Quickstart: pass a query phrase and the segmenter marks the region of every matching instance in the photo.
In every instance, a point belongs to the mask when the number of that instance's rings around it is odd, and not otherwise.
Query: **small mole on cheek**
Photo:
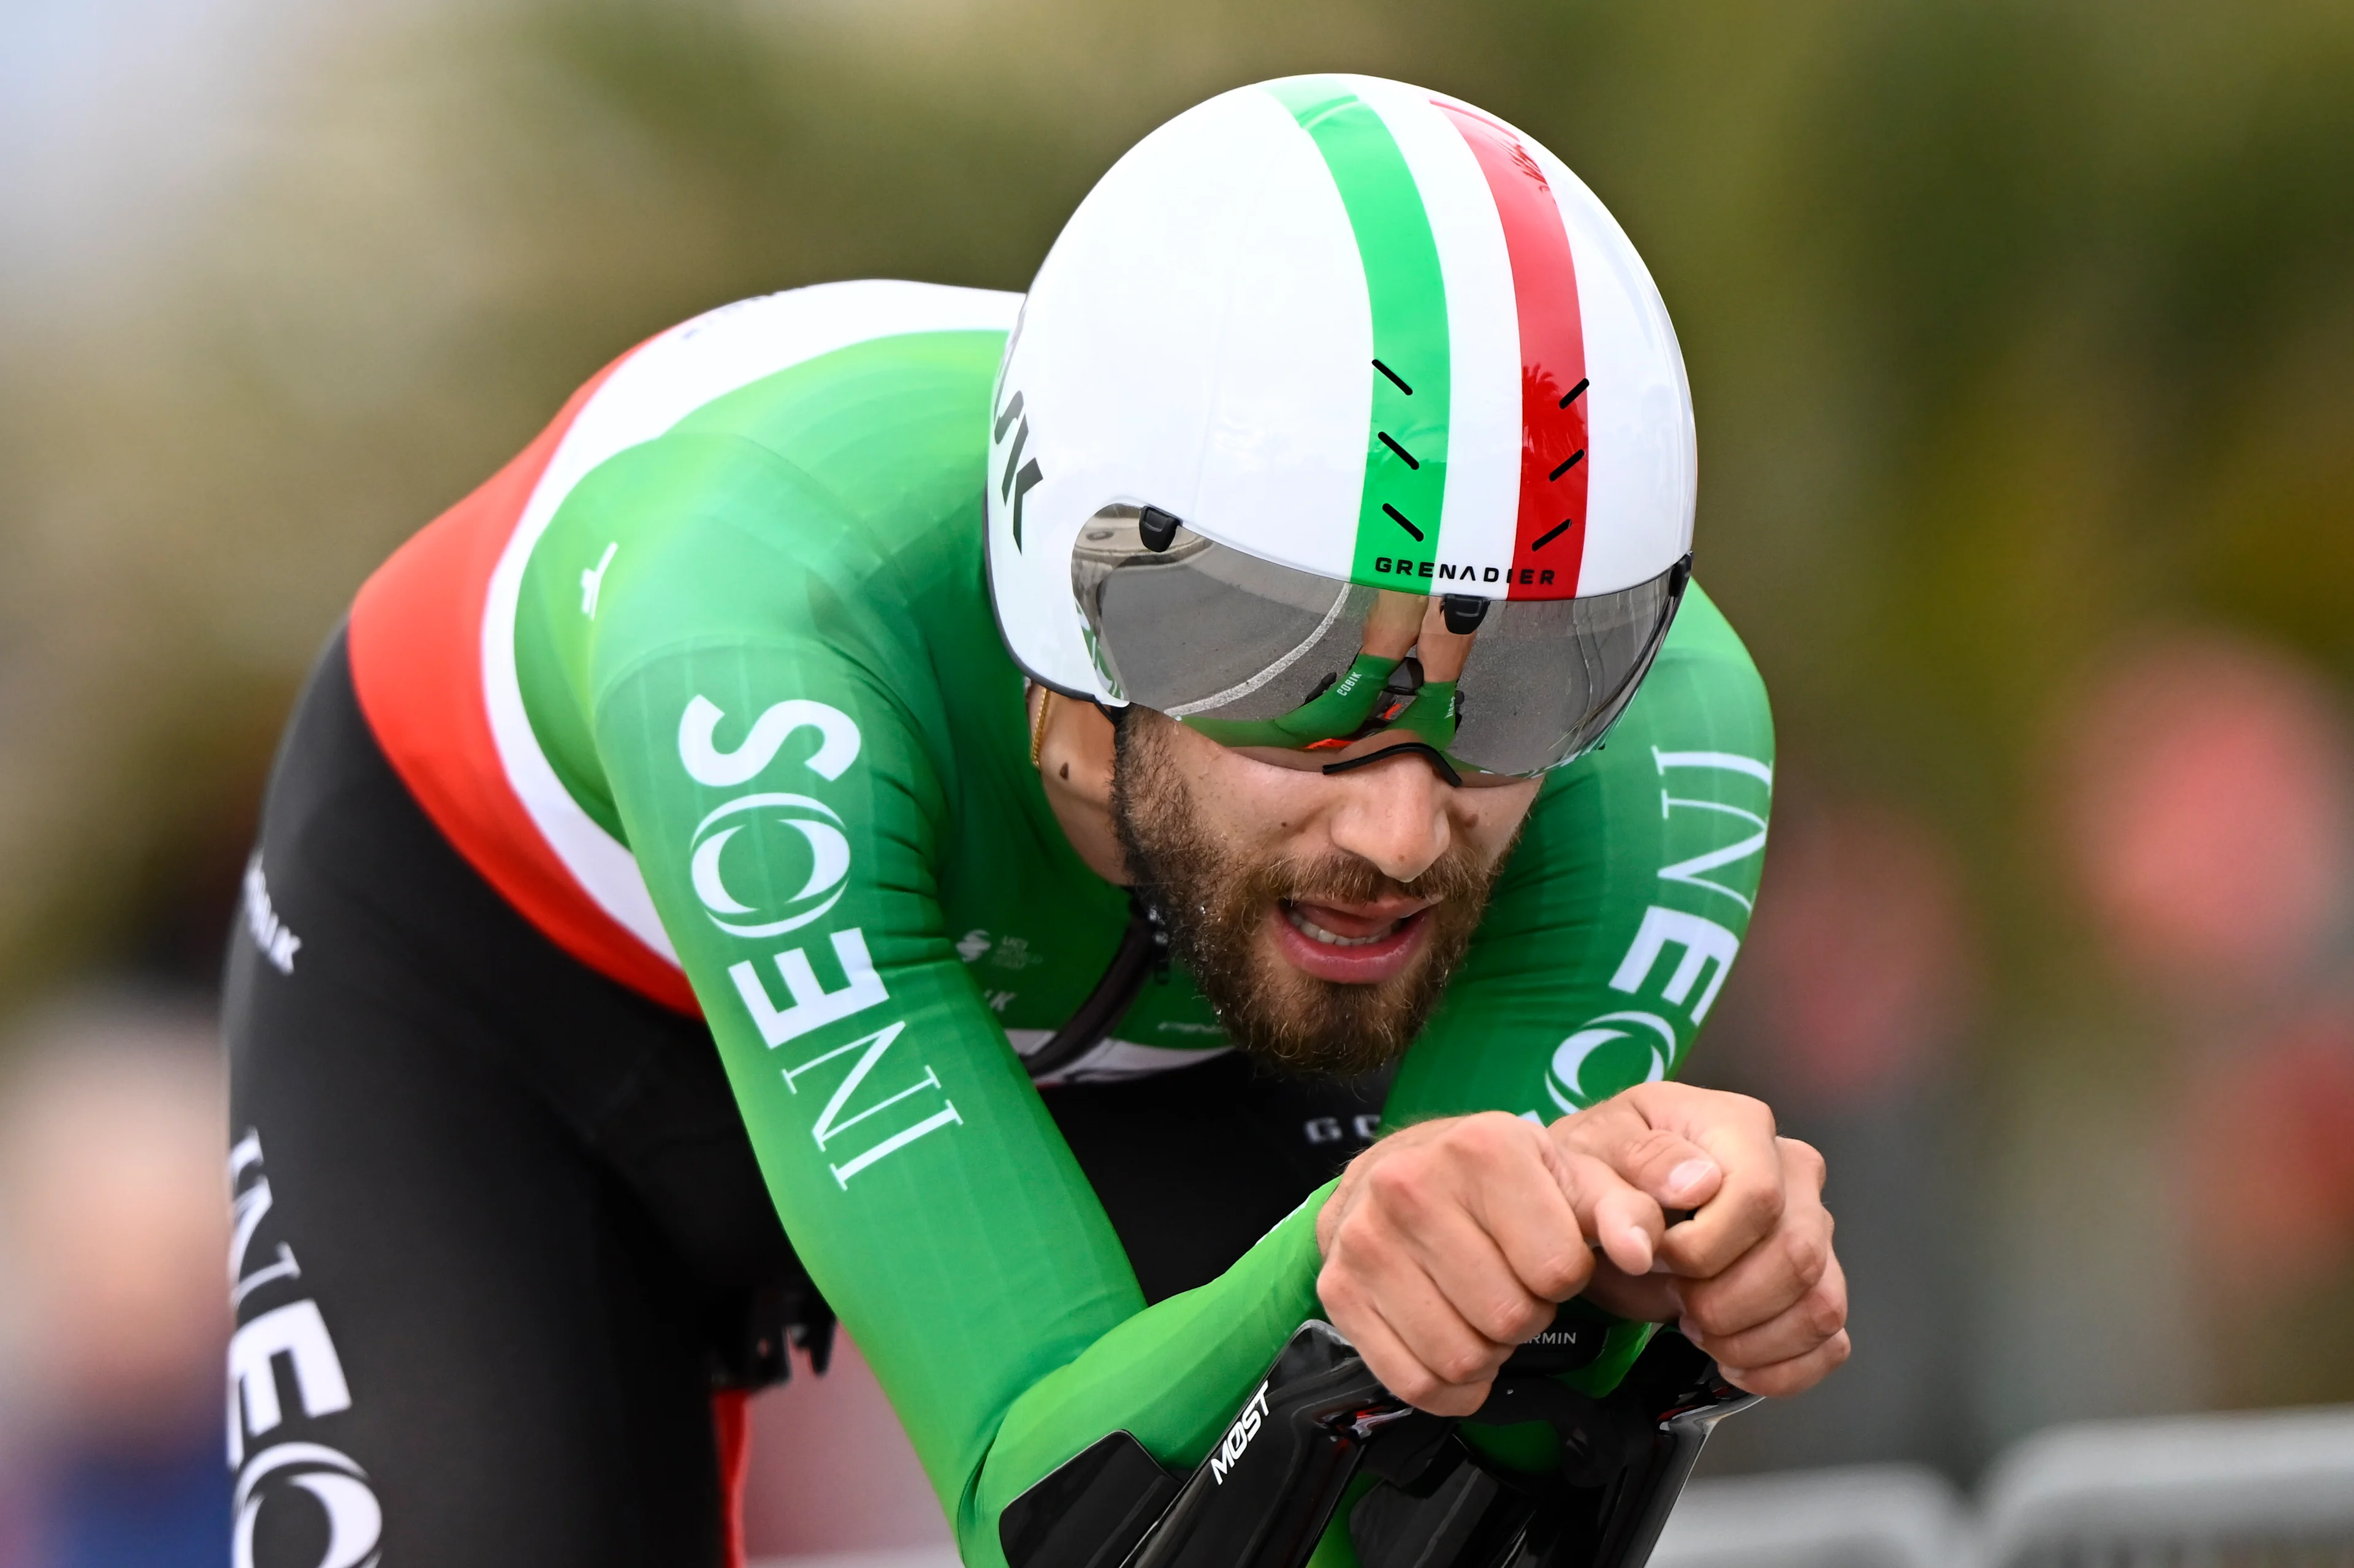
[[[1059,771],[1059,777],[1064,780],[1068,780],[1070,774],[1070,765],[1066,762],[1061,765]]]

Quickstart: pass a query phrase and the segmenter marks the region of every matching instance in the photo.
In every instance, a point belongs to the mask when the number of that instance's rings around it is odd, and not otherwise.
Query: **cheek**
[[[1266,856],[1285,854],[1318,816],[1318,787],[1325,782],[1322,777],[1269,766],[1228,754],[1205,762],[1190,779],[1189,805],[1199,814],[1199,825],[1214,834],[1223,848]]]
[[[1536,780],[1522,784],[1494,787],[1463,793],[1473,796],[1468,810],[1458,817],[1458,831],[1486,859],[1492,861],[1509,847],[1532,807],[1541,784]]]

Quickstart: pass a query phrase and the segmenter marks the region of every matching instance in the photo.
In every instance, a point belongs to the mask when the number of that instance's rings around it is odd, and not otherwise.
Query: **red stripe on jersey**
[[[1436,104],[1452,118],[1479,165],[1500,217],[1514,288],[1522,359],[1523,452],[1510,598],[1553,599],[1575,597],[1582,563],[1588,495],[1587,420],[1582,323],[1572,250],[1556,197],[1534,157],[1503,127],[1449,103]]]
[[[549,427],[505,468],[405,544],[361,588],[352,609],[348,643],[357,700],[387,757],[426,813],[465,859],[532,924],[574,958],[662,1004],[693,1015],[700,1012],[684,975],[601,909],[558,859],[509,782],[493,738],[483,687],[482,626],[492,573],[566,431],[626,354],[577,392]]]

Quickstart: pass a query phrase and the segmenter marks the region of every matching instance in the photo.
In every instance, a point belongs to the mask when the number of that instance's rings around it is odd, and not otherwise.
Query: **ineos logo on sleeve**
[[[692,699],[682,715],[678,740],[681,759],[686,773],[699,784],[724,789],[747,782],[764,771],[794,731],[814,727],[822,737],[817,750],[807,759],[806,767],[828,780],[838,779],[858,755],[863,739],[857,725],[846,714],[826,704],[806,699],[789,699],[768,707],[752,724],[745,740],[733,750],[722,751],[716,743],[716,730],[726,715],[717,705],[700,694]]]
[[[769,937],[804,927],[826,915],[843,896],[851,854],[839,815],[814,798],[786,792],[762,792],[738,797],[712,810],[695,829],[689,880],[716,927],[741,937]],[[738,898],[723,880],[722,859],[730,842],[746,830],[774,832],[774,824],[780,824],[804,842],[811,864],[805,880],[774,918],[741,922],[721,917],[759,915],[759,906]]]
[[[1548,1095],[1565,1114],[1577,1111],[1602,1097],[1588,1093],[1580,1083],[1589,1059],[1621,1043],[1629,1041],[1633,1049],[1648,1053],[1651,1060],[1642,1082],[1659,1082],[1674,1061],[1677,1048],[1676,1033],[1669,1021],[1649,1012],[1628,1011],[1600,1014],[1564,1039],[1553,1053],[1545,1086]]]

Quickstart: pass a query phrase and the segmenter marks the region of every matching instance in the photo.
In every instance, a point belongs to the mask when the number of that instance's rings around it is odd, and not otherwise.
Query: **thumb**
[[[1553,1150],[1554,1174],[1578,1221],[1582,1234],[1623,1273],[1640,1276],[1650,1270],[1666,1224],[1660,1203],[1620,1175],[1610,1164],[1589,1154]]]

